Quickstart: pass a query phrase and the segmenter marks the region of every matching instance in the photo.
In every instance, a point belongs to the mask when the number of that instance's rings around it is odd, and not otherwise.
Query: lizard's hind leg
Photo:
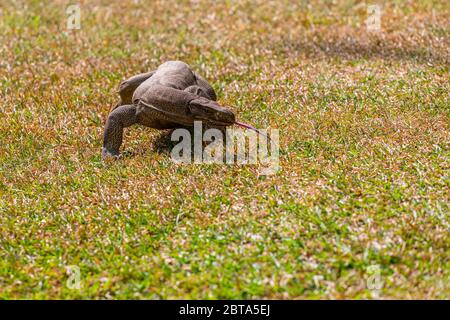
[[[123,133],[123,129],[137,123],[136,109],[136,105],[123,105],[116,108],[110,113],[106,122],[103,140],[102,158],[112,157],[117,158],[119,157],[119,149],[122,143]]]

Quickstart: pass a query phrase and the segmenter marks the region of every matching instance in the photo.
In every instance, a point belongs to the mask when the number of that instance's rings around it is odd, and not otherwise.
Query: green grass
[[[67,30],[65,10],[70,1],[26,1],[16,4],[6,0],[0,6],[0,298],[129,298],[233,298],[387,298],[449,298],[450,255],[449,220],[449,81],[450,9],[446,1],[395,1],[383,5],[381,33],[368,33],[365,26],[366,6],[360,1],[271,1],[202,1],[120,2],[90,1],[81,5],[81,30]],[[185,61],[211,82],[219,95],[219,101],[235,110],[238,118],[262,128],[280,129],[280,171],[274,176],[259,176],[259,166],[178,165],[157,145],[166,143],[168,134],[137,126],[126,131],[124,142],[125,159],[108,165],[101,164],[100,154],[103,125],[111,105],[117,101],[117,83],[133,74],[154,69],[160,62],[177,59]],[[383,287],[377,294],[367,288],[368,267],[379,265]],[[66,266],[77,265],[81,271],[81,290],[68,289]]]

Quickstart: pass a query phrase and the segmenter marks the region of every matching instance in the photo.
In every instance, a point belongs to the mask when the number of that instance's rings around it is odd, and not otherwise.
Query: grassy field
[[[381,31],[366,30],[367,8],[365,1],[129,1],[80,1],[81,29],[67,30],[67,6],[77,1],[1,1],[0,11],[0,298],[152,298],[270,298],[352,298],[450,298],[449,141],[449,86],[450,8],[447,0],[378,2],[381,6]],[[123,160],[104,166],[100,157],[104,121],[112,104],[116,103],[118,82],[137,73],[151,70],[166,60],[184,60],[211,82],[223,104],[232,107],[240,119],[261,128],[280,129],[280,172],[271,176],[259,176],[259,166],[217,165],[180,165],[173,162],[167,150],[168,133],[137,126],[125,131]],[[67,266],[80,267],[80,289],[66,285],[71,275]],[[367,285],[376,278],[381,287],[378,291]]]

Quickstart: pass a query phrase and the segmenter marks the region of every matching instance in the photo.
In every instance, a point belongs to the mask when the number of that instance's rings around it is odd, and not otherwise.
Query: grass
[[[81,1],[81,30],[66,30],[68,1],[5,1],[0,4],[0,227],[0,298],[92,298],[96,299],[251,298],[342,298],[425,299],[450,297],[449,180],[449,81],[450,9],[447,1],[394,1],[382,4],[381,32],[368,32],[365,25],[367,9],[363,1],[137,1],[133,2]],[[224,105],[231,106],[240,119],[262,128],[280,129],[280,171],[274,176],[258,176],[259,166],[179,165],[156,146],[165,141],[167,134],[139,126],[126,131],[123,148],[126,158],[110,165],[101,164],[100,154],[103,125],[111,105],[117,101],[117,83],[134,74],[156,68],[163,60],[184,60],[212,83]],[[76,290],[66,287],[68,265],[80,267],[81,289]],[[379,266],[382,289],[375,293],[367,288],[370,267]]]

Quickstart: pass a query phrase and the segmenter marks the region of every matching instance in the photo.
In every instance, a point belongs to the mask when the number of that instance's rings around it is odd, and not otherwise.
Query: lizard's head
[[[195,119],[195,121],[202,121],[206,123],[211,125],[222,126],[227,126],[231,125],[235,123],[235,116],[233,112],[226,108],[221,106],[217,102],[201,97],[192,100],[189,104],[189,109],[188,111],[189,115]]]

